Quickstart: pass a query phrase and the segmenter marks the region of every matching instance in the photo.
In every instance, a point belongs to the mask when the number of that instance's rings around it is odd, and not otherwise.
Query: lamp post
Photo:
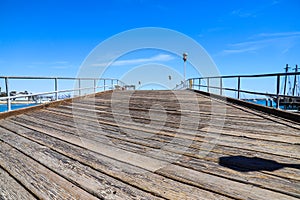
[[[184,53],[183,54],[184,68],[184,82],[183,86],[185,87],[186,75],[186,63],[188,54],[186,52]]]

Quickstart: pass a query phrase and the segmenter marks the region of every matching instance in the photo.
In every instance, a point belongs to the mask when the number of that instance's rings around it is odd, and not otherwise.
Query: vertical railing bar
[[[55,89],[54,87],[55,91],[55,100],[58,100],[58,79],[57,78],[53,79],[55,80]]]
[[[277,96],[276,103],[276,108],[279,109],[279,105],[280,99],[279,95],[280,91],[280,75],[277,75],[277,88],[276,92]]]
[[[8,98],[7,101],[7,111],[11,111],[11,102],[9,88],[9,84],[8,77],[5,77],[5,79],[6,93]]]
[[[237,98],[240,99],[240,76],[238,76],[238,91]]]
[[[223,95],[223,91],[221,90],[223,90],[222,87],[223,89],[222,82],[222,77],[220,77],[220,95],[222,96]]]
[[[207,90],[208,94],[209,92],[210,83],[209,82],[210,78],[208,76],[207,81]]]
[[[96,87],[97,87],[96,83],[96,79],[92,80],[94,81],[94,93],[96,93]]]
[[[78,81],[79,95],[80,97],[81,95],[81,79],[79,77]]]
[[[193,78],[192,87],[192,89],[195,89],[195,82],[196,78]]]
[[[199,78],[199,92],[201,89],[201,78]]]

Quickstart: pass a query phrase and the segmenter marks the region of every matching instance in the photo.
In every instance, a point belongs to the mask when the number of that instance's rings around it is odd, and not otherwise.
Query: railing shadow
[[[235,170],[241,172],[262,171],[273,171],[281,169],[287,167],[289,168],[300,169],[300,164],[279,163],[273,160],[271,160],[255,157],[235,156],[230,156],[226,157],[220,157],[219,160],[219,165]]]

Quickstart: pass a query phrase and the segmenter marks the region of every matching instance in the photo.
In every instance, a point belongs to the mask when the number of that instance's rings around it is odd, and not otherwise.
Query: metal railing
[[[6,101],[7,107],[7,111],[11,111],[11,103],[13,99],[23,98],[27,98],[37,96],[52,94],[54,94],[54,96],[53,100],[58,100],[59,98],[59,93],[74,92],[78,92],[78,96],[81,96],[83,91],[88,91],[90,92],[84,94],[87,94],[96,93],[98,88],[103,90],[103,91],[107,90],[111,90],[119,88],[126,88],[126,84],[123,82],[117,79],[103,78],[82,78],[60,77],[32,77],[10,76],[0,76],[0,80],[4,78],[5,84],[5,91],[6,95],[4,97],[0,97],[0,101]],[[52,91],[42,92],[30,94],[13,95],[10,95],[12,90],[10,90],[10,81],[12,80],[53,80],[53,82],[54,90]],[[58,90],[59,86],[58,82],[62,80],[65,80],[76,81],[75,85],[79,86],[76,88],[70,89]],[[83,85],[87,85],[88,84],[83,84],[84,81],[89,81],[88,87],[83,87]]]
[[[191,78],[185,81],[178,85],[173,89],[177,90],[184,89],[188,88],[203,91],[210,93],[212,88],[219,92],[219,95],[223,95],[225,91],[230,91],[237,92],[237,99],[241,99],[241,93],[267,96],[275,100],[276,100],[276,108],[279,108],[279,103],[280,99],[285,98],[291,98],[296,96],[294,95],[289,95],[280,93],[281,79],[283,77],[294,76],[296,77],[300,75],[300,72],[292,72],[288,73],[277,73],[269,74],[247,75],[241,75],[219,76],[207,77],[195,78]],[[252,78],[265,78],[268,77],[272,77],[276,78],[275,89],[276,93],[267,93],[254,91],[244,90],[241,88],[241,84],[242,80]],[[223,87],[223,81],[227,79],[236,79],[236,88]]]

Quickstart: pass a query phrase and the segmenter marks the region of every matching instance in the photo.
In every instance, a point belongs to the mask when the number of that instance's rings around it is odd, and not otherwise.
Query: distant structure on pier
[[[289,74],[289,70],[291,67],[290,68],[288,64],[286,64],[285,71],[286,74],[284,78],[283,87],[283,93],[284,97],[282,98],[281,98],[279,102],[282,107],[283,105],[285,109],[299,109],[300,107],[300,93],[299,76],[298,74],[290,75]],[[296,74],[299,70],[298,65],[297,65],[292,69]]]

